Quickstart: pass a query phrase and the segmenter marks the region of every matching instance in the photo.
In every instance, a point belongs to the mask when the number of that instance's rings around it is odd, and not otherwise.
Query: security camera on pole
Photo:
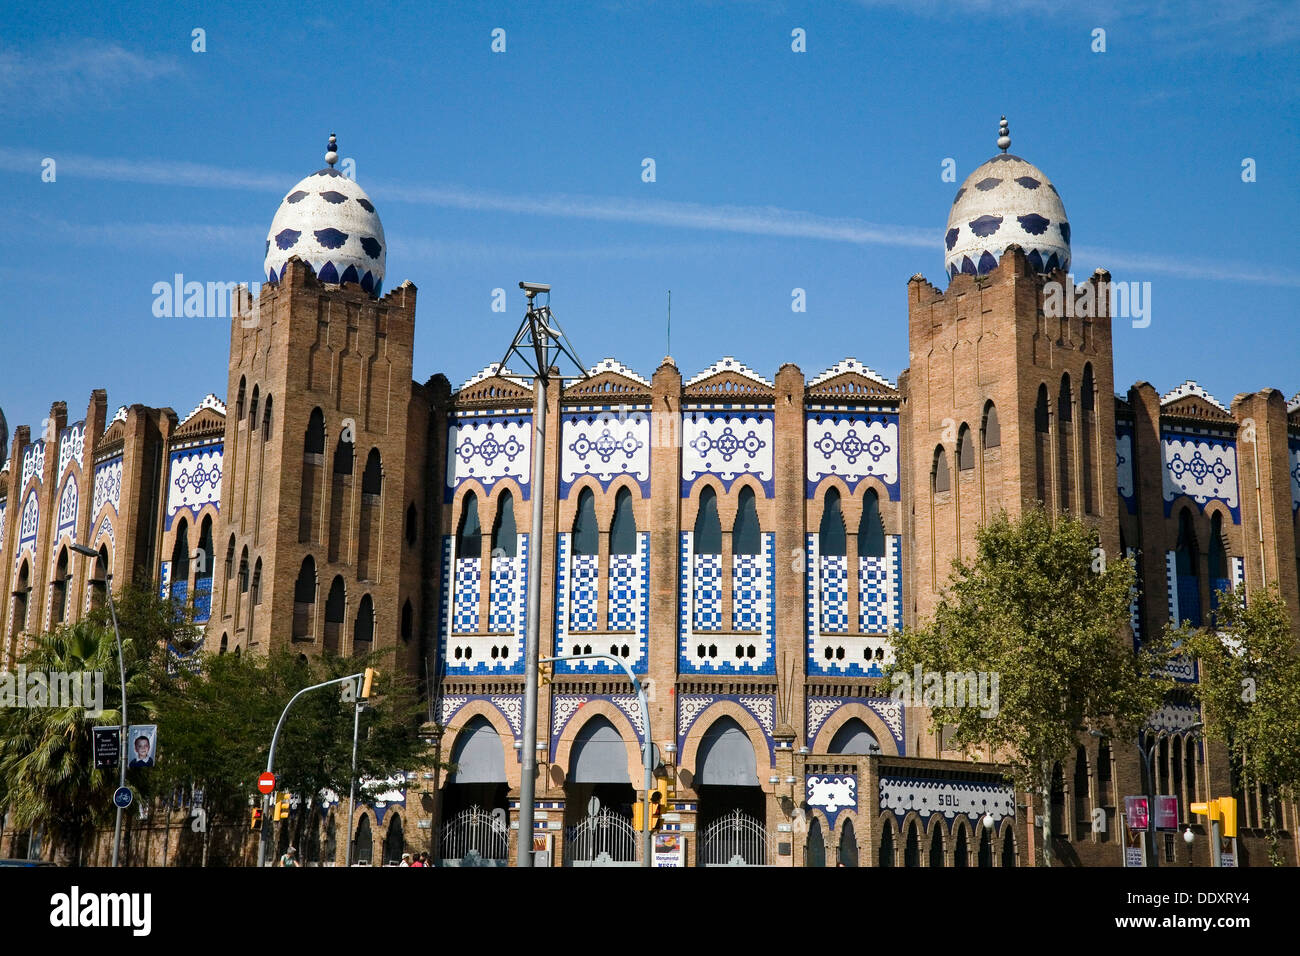
[[[520,281],[519,287],[524,290],[528,303],[526,315],[497,369],[497,375],[505,375],[508,361],[513,354],[533,373],[535,398],[533,436],[530,557],[528,563],[528,605],[526,633],[524,715],[518,858],[519,867],[531,867],[535,793],[539,643],[540,599],[543,533],[542,528],[542,504],[545,452],[545,419],[547,408],[547,389],[557,361],[566,356],[577,369],[581,378],[586,378],[586,367],[580,362],[549,307],[550,285]],[[538,307],[534,300],[539,293],[547,295],[547,303]]]

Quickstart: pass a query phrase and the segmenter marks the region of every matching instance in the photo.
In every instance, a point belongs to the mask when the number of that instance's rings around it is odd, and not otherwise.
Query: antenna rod
[[[671,356],[671,290],[668,290],[667,297],[668,310],[667,317],[667,342],[666,355]]]

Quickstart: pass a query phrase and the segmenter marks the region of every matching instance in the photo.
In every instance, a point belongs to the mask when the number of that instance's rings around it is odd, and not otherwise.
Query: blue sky
[[[784,361],[797,363],[809,378],[850,354],[893,380],[906,365],[906,281],[918,271],[943,288],[942,233],[957,184],[941,181],[943,159],[956,160],[958,182],[994,153],[998,116],[1008,115],[1015,153],[1038,165],[1058,187],[1072,225],[1075,276],[1106,266],[1116,279],[1151,282],[1151,326],[1115,325],[1116,388],[1146,379],[1163,392],[1191,377],[1228,404],[1235,393],[1273,386],[1292,396],[1300,388],[1298,314],[1300,12],[1289,2],[1043,4],[1013,0],[808,3],[756,2],[336,5],[305,14],[301,5],[162,3],[97,8],[9,4],[0,13],[0,281],[0,403],[11,425],[38,424],[56,399],[79,418],[93,387],[107,388],[110,406],[138,402],[188,412],[209,390],[225,397],[229,321],[154,317],[152,286],[177,274],[199,281],[259,280],[266,230],[281,199],[300,178],[319,168],[330,131],[382,215],[388,242],[386,289],[408,278],[420,288],[414,378],[442,372],[456,385],[501,355],[523,310],[518,279],[550,281],[553,307],[587,365],[611,355],[648,376],[667,352],[666,293],[672,289],[672,355],[687,376],[730,353],[769,378]],[[508,289],[510,312],[490,311],[495,287]],[[791,52],[792,29],[806,30],[807,53]],[[806,290],[807,312],[791,313],[792,289]],[[57,181],[41,182],[43,158],[57,161]],[[191,52],[193,28],[206,30],[206,53]],[[643,158],[656,160],[656,183],[641,182]],[[1242,183],[1243,158],[1256,160],[1257,182]],[[1106,53],[1090,50],[1095,27],[1106,29]],[[496,27],[506,30],[506,53],[489,49]]]

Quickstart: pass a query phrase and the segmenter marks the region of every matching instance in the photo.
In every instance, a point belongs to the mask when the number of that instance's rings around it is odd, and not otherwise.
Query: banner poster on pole
[[[120,726],[110,727],[93,727],[92,731],[94,762],[95,769],[102,770],[118,769],[120,762]]]
[[[677,832],[656,832],[654,836],[653,861],[653,868],[680,868],[685,866],[685,837]]]
[[[157,742],[157,725],[133,725],[129,728],[128,743],[128,769],[151,768],[155,765]]]

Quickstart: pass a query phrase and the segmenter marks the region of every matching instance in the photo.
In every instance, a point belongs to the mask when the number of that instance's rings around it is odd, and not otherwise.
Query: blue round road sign
[[[132,792],[129,787],[124,786],[119,788],[114,792],[113,800],[116,806],[121,809],[126,809],[132,804]]]

